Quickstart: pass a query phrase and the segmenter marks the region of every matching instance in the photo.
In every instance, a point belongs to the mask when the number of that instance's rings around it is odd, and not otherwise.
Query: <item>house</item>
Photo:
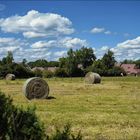
[[[54,72],[59,68],[57,67],[47,67],[48,72],[49,71]]]
[[[38,71],[38,70],[43,72],[43,71],[47,70],[53,72],[54,72],[59,68],[57,67],[44,67],[46,68],[42,67],[35,67],[31,69],[33,72]]]
[[[35,67],[33,68],[32,69],[33,72],[40,70],[38,71],[44,71],[46,69],[42,67]]]
[[[127,75],[136,75],[134,76],[140,75],[140,69],[136,68],[136,64],[121,64],[120,67],[123,68]]]

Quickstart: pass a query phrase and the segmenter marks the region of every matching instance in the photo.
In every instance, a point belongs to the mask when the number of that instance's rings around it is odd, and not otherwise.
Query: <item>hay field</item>
[[[140,140],[140,77],[117,77],[113,78],[111,77],[109,78],[103,78],[102,83],[95,85],[85,85],[82,78],[67,78],[63,79],[59,78],[46,79],[50,87],[50,96],[51,96],[49,100],[34,100],[30,101],[25,98],[22,92],[22,86],[25,80],[26,79],[20,80],[10,81],[0,80],[0,90],[6,94],[11,96],[15,105],[24,107],[31,106],[36,106],[37,110],[36,109],[37,114],[41,120],[45,123],[47,133],[53,133],[55,126],[63,127],[67,122],[71,123],[73,132],[76,133],[81,130],[84,139],[89,140],[97,139],[104,140]]]

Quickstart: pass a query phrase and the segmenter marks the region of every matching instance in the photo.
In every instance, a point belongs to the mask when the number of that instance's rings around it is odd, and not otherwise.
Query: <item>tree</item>
[[[25,59],[22,60],[22,65],[25,66],[27,62],[27,60]]]
[[[66,68],[67,60],[67,58],[61,57],[63,58],[59,58],[59,67],[62,68]]]
[[[36,67],[47,67],[48,63],[47,60],[43,59],[38,59],[40,60],[37,60],[33,62],[29,62],[28,64],[31,68]]]
[[[108,52],[104,54],[103,59],[102,57],[102,62],[104,66],[106,69],[110,69],[114,67],[116,61],[114,55],[114,53],[112,51],[108,50]]]
[[[140,69],[140,59],[135,61],[136,67]]]
[[[96,57],[92,48],[81,47],[83,48],[80,48],[82,49],[76,50],[75,54],[77,62],[77,63],[82,64],[83,68],[85,68],[89,66],[95,61]]]
[[[12,64],[14,60],[13,55],[11,51],[8,51],[8,52],[7,56],[2,59],[3,66],[5,64]]]
[[[75,56],[75,53],[72,48],[67,52],[68,57],[67,58],[67,64],[66,62],[67,71],[70,77],[71,76],[72,76],[74,72],[77,68],[78,64]]]

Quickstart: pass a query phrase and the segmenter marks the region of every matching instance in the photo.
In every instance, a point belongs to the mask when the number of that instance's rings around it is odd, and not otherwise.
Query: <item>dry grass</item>
[[[8,81],[2,80],[0,82],[0,88],[3,93],[10,95],[13,99],[15,105],[24,107],[29,106],[33,106],[35,105],[37,109],[37,113],[41,120],[45,123],[47,132],[52,133],[55,126],[63,127],[65,123],[70,122],[72,125],[72,130],[76,133],[80,130],[86,140],[98,139],[105,140],[129,140],[133,139],[140,140],[140,81],[140,77],[119,77],[114,78],[103,78],[102,83],[95,85],[85,85],[82,78],[76,78],[62,79],[58,78],[50,79],[45,79],[47,80],[51,90],[49,94],[57,99],[43,100],[34,100],[30,101],[25,98],[22,92],[22,86],[25,80]]]

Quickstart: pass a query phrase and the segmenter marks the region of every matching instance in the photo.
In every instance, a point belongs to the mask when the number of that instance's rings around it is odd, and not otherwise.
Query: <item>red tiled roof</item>
[[[137,69],[135,64],[123,64],[122,63],[121,68],[123,68],[126,73],[129,74],[135,74],[140,73],[140,69]]]

